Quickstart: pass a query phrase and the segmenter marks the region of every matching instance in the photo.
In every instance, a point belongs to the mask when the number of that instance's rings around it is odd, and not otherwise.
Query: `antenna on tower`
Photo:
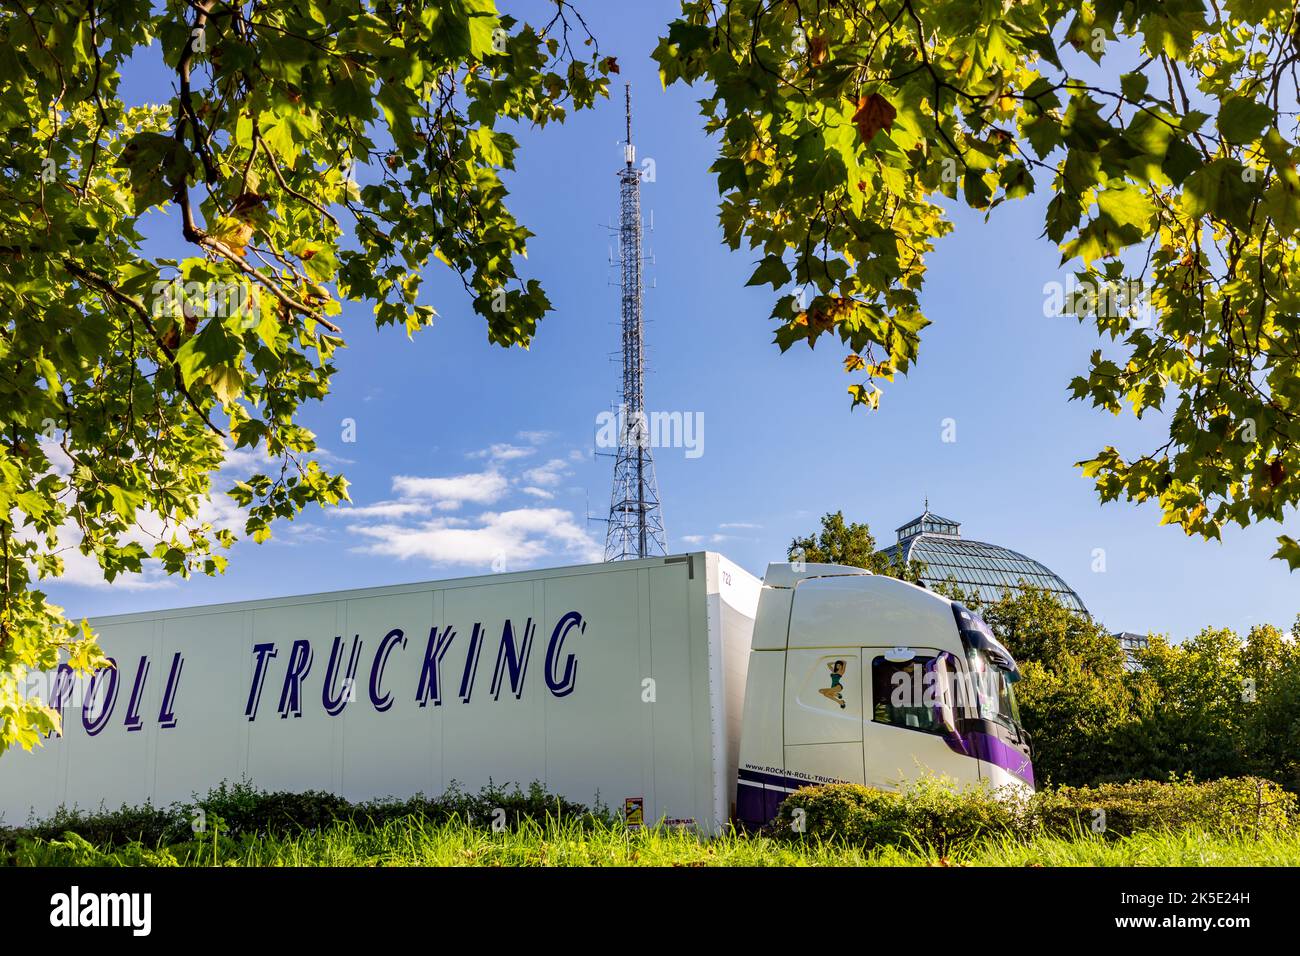
[[[618,428],[619,436],[605,550],[605,560],[618,560],[668,554],[651,448],[643,391],[645,365],[642,268],[642,225],[640,203],[640,172],[635,166],[635,150],[631,135],[630,83],[625,89],[626,118],[625,165],[620,172],[620,216],[618,256],[621,273],[622,389]]]

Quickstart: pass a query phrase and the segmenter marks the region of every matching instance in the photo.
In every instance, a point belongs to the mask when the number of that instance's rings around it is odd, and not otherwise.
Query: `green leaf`
[[[1264,129],[1274,121],[1275,115],[1271,107],[1247,97],[1232,96],[1222,102],[1217,120],[1218,130],[1228,142],[1242,144],[1254,141]]]
[[[765,257],[760,263],[751,276],[746,285],[751,286],[769,283],[776,289],[787,284],[791,278],[791,273],[781,256],[773,254]]]
[[[1300,543],[1288,535],[1282,535],[1277,538],[1280,547],[1271,557],[1286,561],[1290,570],[1294,571],[1300,567]]]
[[[1155,211],[1154,203],[1143,190],[1130,184],[1125,184],[1119,187],[1109,188],[1100,193],[1097,200],[1100,211],[1120,227],[1129,227],[1140,230],[1143,235]]]
[[[478,59],[483,59],[495,53],[494,40],[495,31],[500,27],[500,20],[495,16],[486,12],[479,12],[471,15],[468,19],[468,26],[471,56]]]
[[[1182,185],[1190,174],[1201,167],[1203,163],[1202,156],[1197,150],[1184,140],[1178,139],[1171,142],[1168,147],[1162,166],[1163,171],[1175,185]]]
[[[1185,183],[1181,202],[1184,213],[1189,217],[1196,218],[1211,214],[1243,228],[1248,221],[1249,207],[1255,191],[1246,181],[1245,170],[1238,161],[1220,157],[1191,175]]]
[[[220,320],[215,318],[207,321],[199,333],[185,341],[176,353],[176,361],[182,375],[182,380],[187,387],[212,368],[233,363],[240,351],[239,341],[231,335]]]
[[[226,365],[221,365],[208,370],[203,378],[204,383],[211,387],[221,403],[226,404],[234,400],[241,394],[243,387],[243,378],[239,369]]]
[[[1149,79],[1145,73],[1127,73],[1120,76],[1121,92],[1127,100],[1134,103],[1141,102],[1147,90]]]

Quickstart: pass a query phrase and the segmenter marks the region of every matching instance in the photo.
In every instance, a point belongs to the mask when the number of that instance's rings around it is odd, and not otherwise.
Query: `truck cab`
[[[923,587],[850,567],[813,564],[770,564],[765,576],[757,610],[749,660],[737,782],[736,817],[751,826],[772,820],[785,796],[804,786],[839,781],[895,790],[926,774],[942,775],[961,785],[986,781],[990,786],[1032,791],[1034,784],[1030,741],[1021,724],[1013,689],[1020,676],[1016,663],[978,614]]]

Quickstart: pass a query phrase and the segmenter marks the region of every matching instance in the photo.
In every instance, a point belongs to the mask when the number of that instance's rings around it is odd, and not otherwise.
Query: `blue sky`
[[[713,157],[690,87],[662,89],[649,54],[677,4],[658,0],[636,4],[582,3],[603,52],[616,55],[622,70],[610,101],[544,131],[522,131],[517,173],[510,175],[511,208],[536,235],[521,271],[542,281],[554,306],[528,351],[490,346],[457,278],[433,264],[423,299],[441,313],[436,325],[409,342],[401,329],[375,330],[368,307],[347,307],[342,320],[347,341],[330,398],[305,415],[332,465],[350,478],[353,511],[308,512],[265,544],[239,543],[224,577],[183,581],[151,575],[106,586],[74,559],[67,580],[47,583],[50,596],[76,616],[267,597],[491,572],[570,563],[600,554],[605,526],[585,520],[607,510],[613,459],[593,455],[598,417],[617,397],[618,300],[611,255],[623,126],[621,81],[631,81],[638,157],[654,159],[655,181],[642,187],[653,282],[646,299],[650,364],[647,408],[703,416],[702,455],[667,447],[655,452],[670,551],[717,549],[758,575],[827,510],[870,524],[881,546],[929,500],[933,511],[962,522],[962,534],[1025,552],[1063,576],[1108,627],[1186,637],[1208,624],[1243,629],[1263,621],[1289,626],[1300,610],[1300,579],[1271,558],[1278,526],[1225,530],[1223,543],[1188,538],[1176,527],[1160,526],[1157,507],[1101,503],[1073,463],[1111,444],[1132,455],[1161,445],[1162,422],[1111,416],[1067,399],[1067,385],[1101,341],[1073,318],[1044,317],[1044,283],[1064,279],[1055,247],[1041,239],[1044,194],[995,210],[994,220],[956,209],[956,229],[932,254],[923,302],[931,320],[914,370],[886,388],[879,412],[850,411],[840,346],[798,347],[783,356],[772,343],[771,289],[745,288],[755,257],[723,247],[715,216],[717,191],[708,167]],[[160,74],[145,68],[128,77],[128,89],[157,88]],[[355,442],[343,442],[343,420],[355,420]],[[956,441],[944,441],[944,419],[955,419]],[[1096,548],[1105,551],[1105,572],[1093,571]],[[539,3],[504,4],[506,10],[539,9]]]

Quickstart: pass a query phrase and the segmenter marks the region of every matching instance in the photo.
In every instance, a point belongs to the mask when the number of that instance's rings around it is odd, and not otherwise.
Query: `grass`
[[[1145,832],[1121,839],[1039,837],[1028,841],[989,838],[972,841],[942,856],[924,847],[880,849],[868,852],[842,844],[792,840],[732,832],[707,840],[685,830],[650,828],[634,832],[620,826],[551,819],[496,833],[460,821],[412,817],[370,826],[347,822],[293,835],[229,837],[213,832],[193,841],[154,848],[137,843],[101,848],[70,832],[61,839],[23,839],[0,856],[0,866],[254,866],[293,867],[342,866],[1062,866],[1300,866],[1300,835],[1245,837],[1212,836],[1199,831]]]

